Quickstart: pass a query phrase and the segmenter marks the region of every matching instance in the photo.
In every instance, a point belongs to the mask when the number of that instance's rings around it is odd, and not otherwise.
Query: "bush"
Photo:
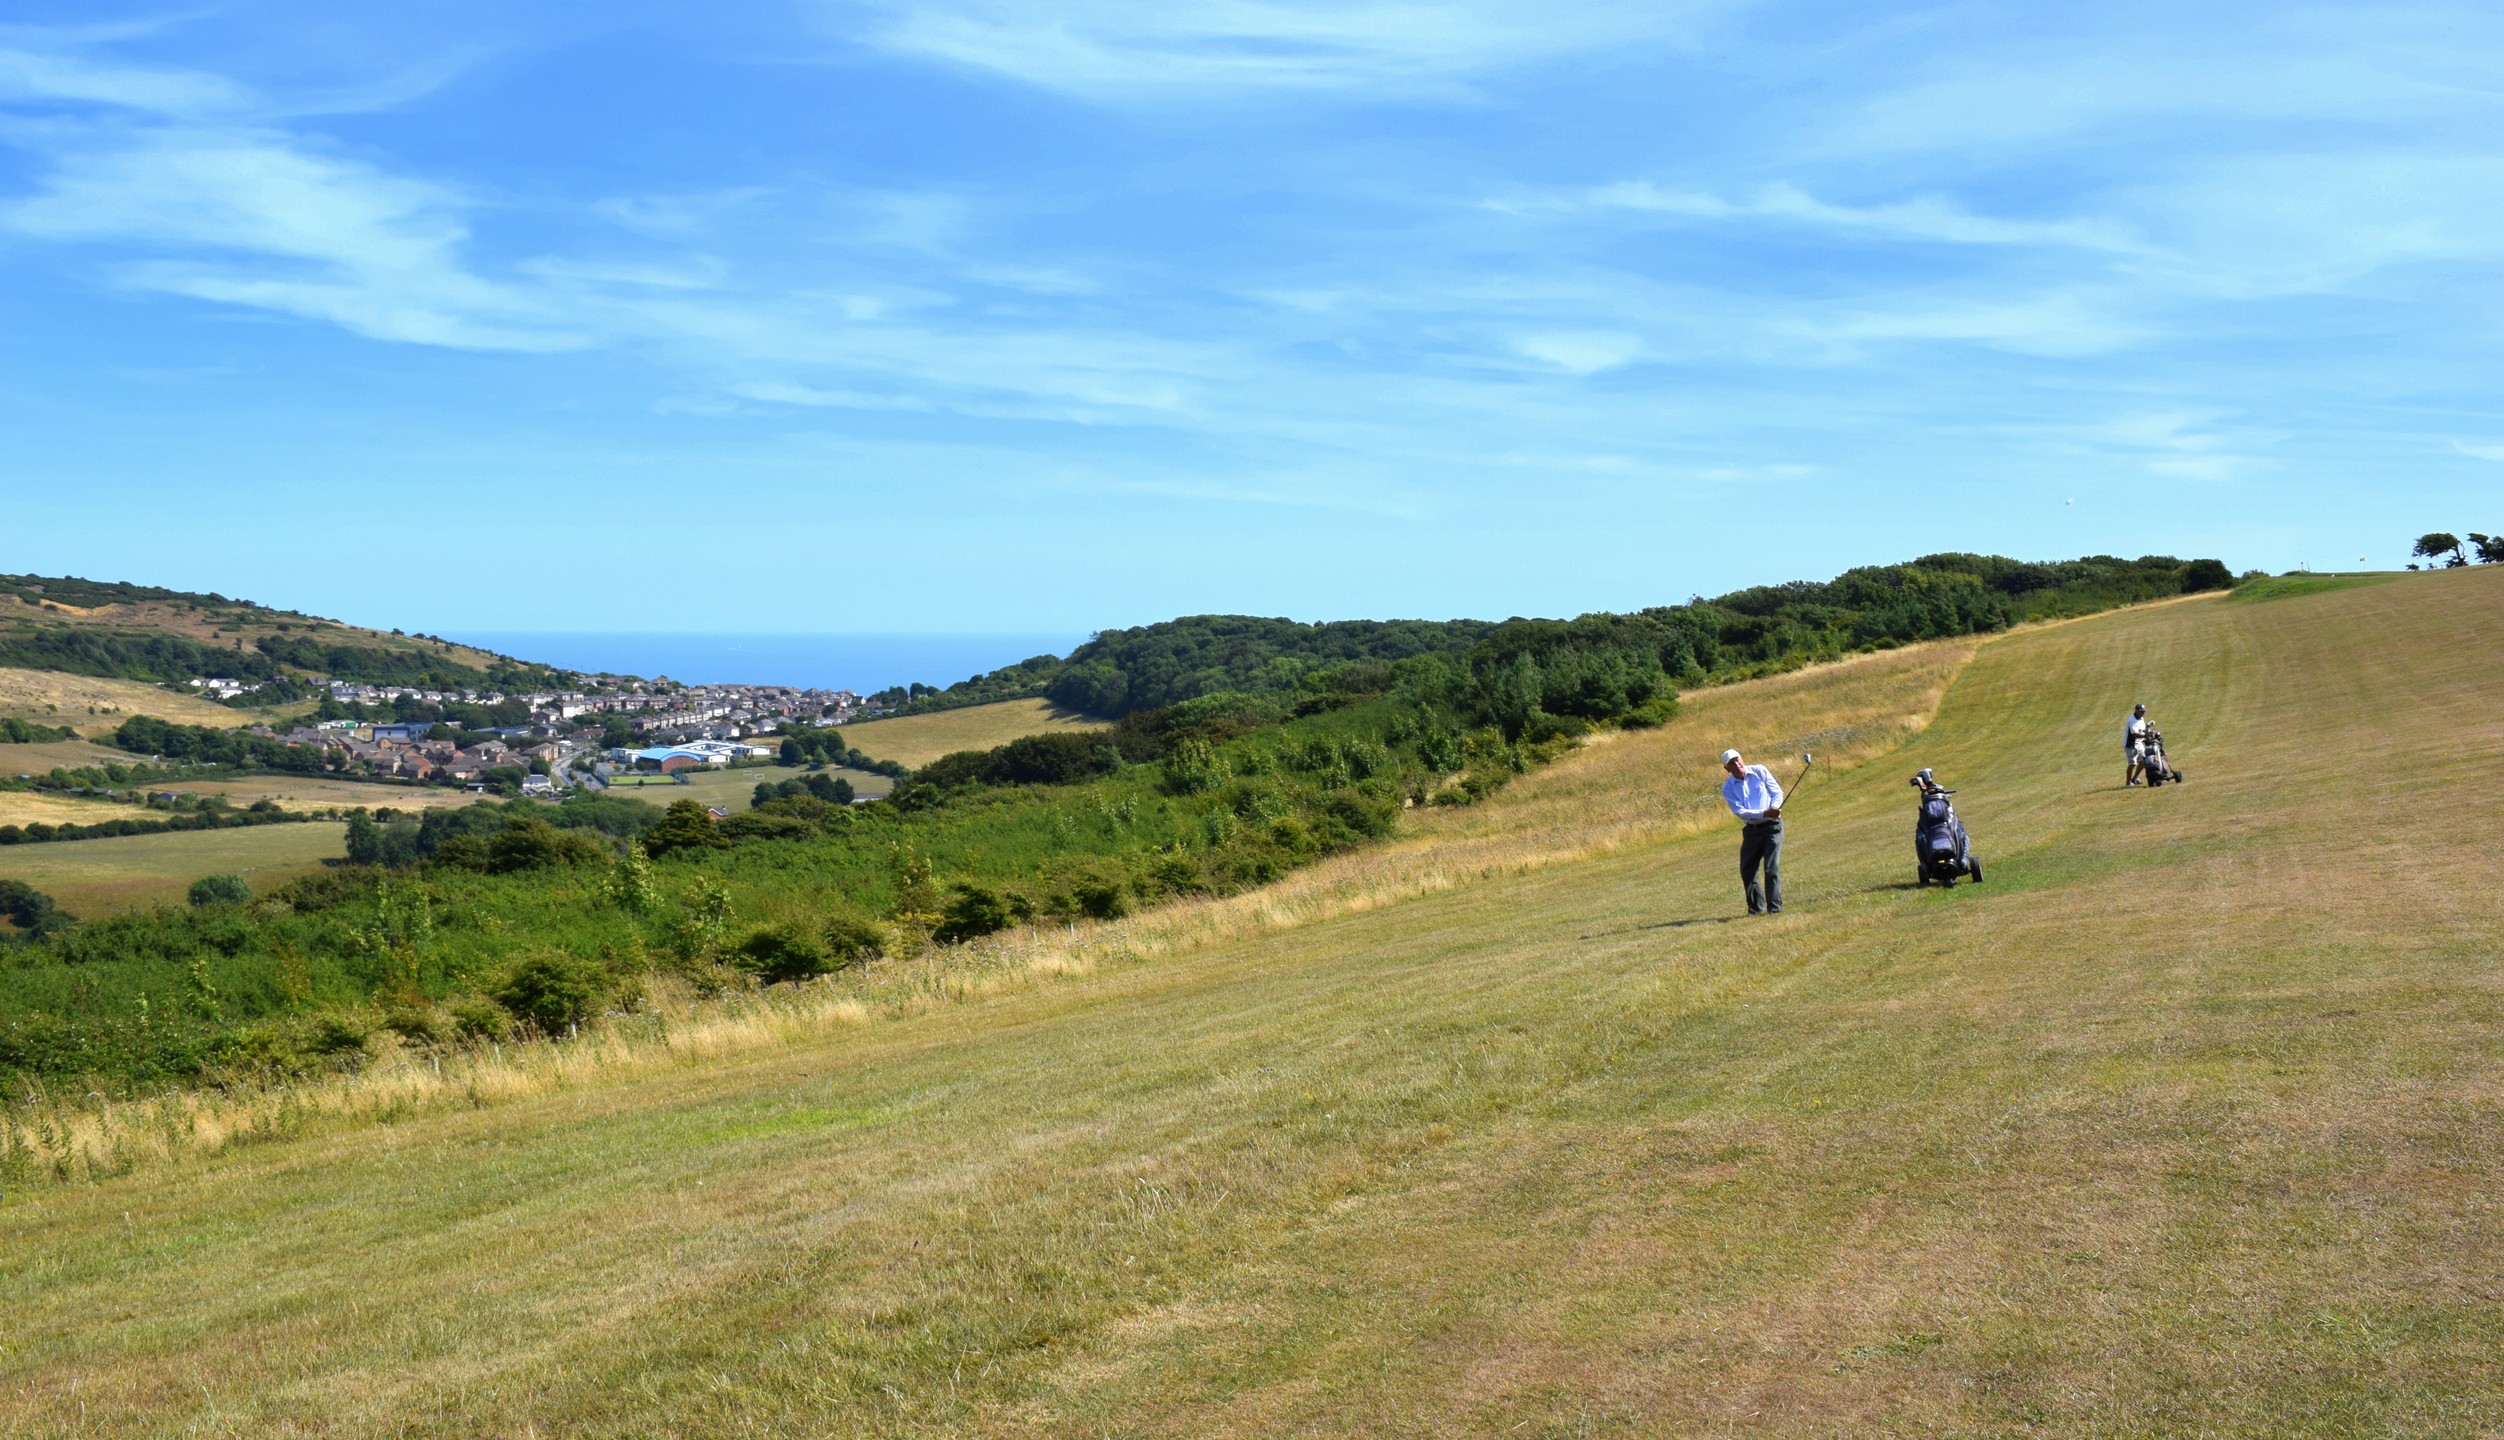
[[[245,904],[253,898],[253,892],[249,884],[239,876],[231,874],[214,874],[195,880],[187,890],[187,902],[194,907]]]
[[[656,859],[678,851],[720,847],[726,843],[706,807],[695,800],[678,800],[670,805],[659,823],[646,833],[644,841],[647,852]]]
[[[481,997],[465,997],[451,1001],[447,1007],[456,1030],[462,1037],[475,1040],[503,1040],[509,1038],[513,1028],[512,1014],[495,1001]]]
[[[799,925],[786,924],[764,927],[752,932],[731,951],[731,963],[768,984],[803,980],[830,973],[838,967],[826,943]]]
[[[455,1033],[456,1023],[442,1012],[424,1005],[387,1010],[382,1026],[412,1043],[431,1046],[443,1043]]]
[[[569,1026],[577,1026],[595,1014],[612,987],[612,977],[596,962],[560,952],[549,952],[521,960],[492,992],[494,999],[515,1016],[534,1025],[544,1033],[553,1034]]]
[[[540,819],[523,817],[486,842],[486,868],[498,874],[597,863],[610,857],[607,847],[587,834],[559,829]]]
[[[1071,895],[1079,911],[1088,917],[1100,920],[1120,919],[1131,912],[1130,898],[1127,889],[1118,879],[1099,876],[1087,876],[1072,882]]]
[[[2184,567],[2182,586],[2183,593],[2195,593],[2233,588],[2235,577],[2222,562],[2214,559],[2195,559]]]
[[[1010,904],[998,891],[979,884],[961,883],[954,885],[943,909],[943,920],[932,937],[944,943],[956,943],[1009,928],[1013,918]]]
[[[70,916],[58,909],[52,897],[19,880],[0,878],[0,915],[32,939],[47,936],[67,928],[72,922]]]
[[[852,912],[840,911],[827,918],[823,928],[825,941],[838,969],[863,963],[886,954],[888,946],[886,933],[875,921]]]
[[[320,1054],[333,1057],[363,1053],[371,1032],[355,1015],[331,1014],[315,1020],[306,1039],[309,1048]]]

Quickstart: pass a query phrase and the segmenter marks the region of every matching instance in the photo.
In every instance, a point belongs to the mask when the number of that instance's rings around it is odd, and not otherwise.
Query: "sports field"
[[[1595,743],[1472,809],[1421,816],[1409,838],[1295,875],[1272,890],[928,966],[885,965],[815,1025],[756,1026],[750,1041],[329,1129],[86,1184],[19,1187],[0,1206],[0,1430],[15,1435],[1705,1435],[2476,1436],[2504,1426],[2504,980],[2504,679],[2504,572],[2488,569],[2244,602],[2188,600],[1695,693],[1674,725]],[[1788,915],[1742,917],[1711,757],[1724,743],[1833,763],[1791,805]],[[1911,886],[1909,772],[1927,764],[1955,788],[1991,880],[1945,892]],[[2145,700],[2191,782],[2120,789],[2120,722]]]
[[[1100,728],[1105,722],[1061,710],[1041,698],[989,704],[890,719],[859,722],[841,727],[838,732],[846,744],[876,759],[917,767],[943,755],[964,750],[988,750],[1030,734],[1059,730]]]
[[[56,842],[0,847],[0,879],[19,879],[54,897],[68,911],[84,919],[158,903],[180,903],[190,882],[209,874],[236,873],[262,891],[344,854],[344,826],[334,822],[307,822]],[[113,817],[134,814],[128,807],[105,807]]]

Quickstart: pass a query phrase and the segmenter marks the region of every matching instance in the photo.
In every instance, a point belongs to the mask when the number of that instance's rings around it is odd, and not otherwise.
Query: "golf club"
[[[1810,772],[1814,762],[1813,752],[1803,752],[1803,768],[1784,797],[1782,808],[1786,810]]]

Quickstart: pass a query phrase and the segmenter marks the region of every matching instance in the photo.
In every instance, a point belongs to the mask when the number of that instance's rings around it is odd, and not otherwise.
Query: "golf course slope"
[[[1208,911],[1205,938],[946,999],[681,1065],[144,1166],[116,1179],[13,1189],[0,1203],[0,1428],[9,1436],[2487,1435],[2504,1427],[2504,775],[2504,566],[2245,598],[2195,598],[1691,694],[1675,725],[1599,740],[1468,810],[1419,815],[1404,839]],[[1790,814],[1787,916],[1740,917],[1733,832],[1711,799],[1722,744],[1753,747],[1788,778],[1803,748],[1822,758]],[[1956,789],[1989,883],[1912,889],[1910,771],[1927,764]],[[2123,790],[2120,727],[2145,700],[2190,783]]]

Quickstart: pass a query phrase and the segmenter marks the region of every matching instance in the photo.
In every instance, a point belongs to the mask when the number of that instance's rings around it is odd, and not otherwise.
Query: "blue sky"
[[[2497,324],[2504,242],[2504,12],[2487,7],[1478,3],[880,0],[876,3],[142,7],[14,0],[0,42],[0,567],[178,584],[412,630],[1077,631],[1211,610],[1326,617],[1557,614],[1641,605],[1941,550],[2214,554],[2239,567],[2396,565],[2421,529],[2504,528]]]

